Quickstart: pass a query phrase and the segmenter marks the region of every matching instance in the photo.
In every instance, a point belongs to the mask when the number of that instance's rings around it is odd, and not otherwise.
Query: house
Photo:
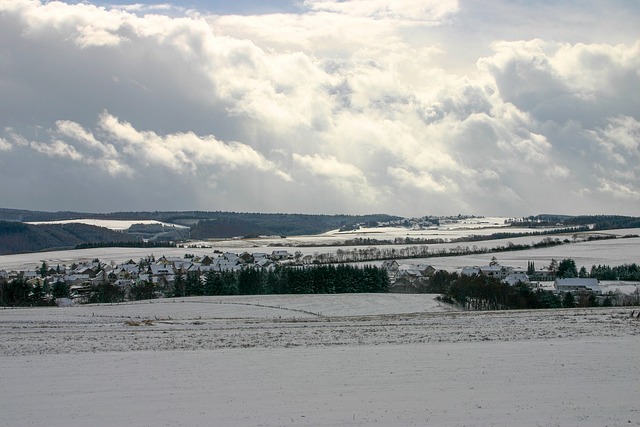
[[[174,274],[174,270],[172,265],[170,264],[151,264],[150,267],[151,272],[152,276],[167,275],[172,275]]]
[[[398,276],[399,269],[400,267],[399,263],[395,260],[386,260],[382,262],[382,267],[386,270],[389,277],[390,282],[393,283],[395,282]]]
[[[602,290],[599,284],[598,279],[594,278],[556,278],[555,283],[556,291],[561,292],[591,292],[601,296]]]
[[[238,256],[244,263],[253,263],[254,261],[254,259],[252,255],[247,252],[244,252]]]
[[[26,280],[32,279],[41,276],[34,270],[28,270],[23,272],[22,277]]]
[[[63,275],[62,279],[65,282],[70,286],[79,285],[88,283],[89,285],[91,281],[91,277],[87,274],[83,275],[79,274],[69,274],[67,275]]]
[[[272,270],[274,269],[276,264],[271,260],[264,258],[256,262],[255,265],[256,266],[260,268],[268,270]]]
[[[96,274],[95,277],[91,278],[91,282],[92,286],[100,285],[101,284],[108,283],[109,280],[107,272],[104,270],[102,270]]]
[[[422,276],[427,277],[429,277],[435,274],[436,270],[433,266],[425,264],[418,264],[414,267],[417,271],[421,272]]]
[[[397,277],[401,277],[418,278],[426,277],[420,269],[416,268],[416,266],[412,265],[401,265],[398,271],[397,272]]]
[[[285,250],[276,250],[272,252],[271,257],[272,260],[281,260],[288,259],[291,255]]]
[[[60,273],[60,267],[59,265],[55,267],[49,266],[46,271],[46,274],[50,276],[53,275]]]
[[[73,269],[73,274],[80,275],[87,275],[91,277],[95,277],[97,271],[93,268],[89,266],[85,265],[81,265],[74,270]]]
[[[127,263],[114,270],[114,274],[116,275],[118,279],[123,279],[136,278],[139,273],[139,266],[135,264],[131,264]]]
[[[252,253],[252,257],[253,257],[255,263],[258,263],[261,259],[265,259],[269,257],[268,256],[266,253]]]
[[[510,274],[502,281],[504,282],[512,286],[513,286],[519,283],[527,283],[531,282],[527,274],[525,273],[520,272],[516,273],[515,272]]]
[[[214,271],[236,271],[241,270],[243,265],[240,261],[240,258],[236,258],[232,260],[227,259],[222,257],[215,260],[214,262],[209,268]]]
[[[488,277],[496,278],[502,280],[504,280],[512,271],[512,269],[503,266],[497,265],[491,265],[485,266],[480,267],[480,273]]]
[[[172,263],[175,271],[179,271],[183,273],[190,271],[193,264],[190,260],[186,259],[187,260],[180,259],[179,261],[175,261]]]
[[[479,275],[480,273],[480,267],[475,266],[473,267],[464,267],[461,272],[461,275],[468,276],[472,276]]]
[[[206,255],[200,260],[200,264],[203,266],[207,267],[213,264],[214,261],[213,258],[212,258],[207,255]]]
[[[382,263],[381,267],[387,270],[388,271],[398,271],[399,267],[399,263],[395,260],[386,260]]]
[[[512,267],[508,267],[502,266],[498,264],[493,264],[493,265],[466,267],[462,268],[461,274],[467,276],[481,275],[502,280],[506,279],[509,275],[514,273],[514,269]]]

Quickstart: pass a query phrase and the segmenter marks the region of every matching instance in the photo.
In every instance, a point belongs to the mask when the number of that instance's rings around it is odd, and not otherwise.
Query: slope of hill
[[[79,244],[111,242],[126,242],[141,241],[139,237],[134,236],[91,225],[70,223],[66,224],[40,225],[32,225],[19,222],[0,221],[0,254],[8,254],[28,252],[35,252],[59,248],[72,248]]]

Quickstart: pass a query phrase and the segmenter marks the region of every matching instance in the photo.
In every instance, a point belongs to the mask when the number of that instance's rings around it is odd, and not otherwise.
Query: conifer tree
[[[568,292],[564,295],[563,302],[563,307],[567,308],[571,308],[575,307],[575,299],[574,295],[570,292]]]

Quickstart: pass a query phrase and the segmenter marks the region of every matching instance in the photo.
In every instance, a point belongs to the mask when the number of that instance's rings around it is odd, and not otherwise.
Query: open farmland
[[[465,266],[486,265],[494,255],[501,264],[526,269],[528,261],[535,261],[537,267],[548,266],[552,259],[559,261],[566,258],[574,259],[578,268],[585,266],[589,272],[592,265],[608,265],[612,266],[635,263],[640,263],[640,238],[626,238],[624,239],[615,239],[588,241],[550,247],[517,251],[508,251],[491,254],[485,254],[458,256],[434,257],[422,260],[438,269],[444,269],[450,271],[457,271]],[[623,231],[634,231],[638,233],[637,229]]]
[[[505,227],[491,223],[483,227],[448,227],[444,230],[409,230],[402,228],[365,229],[355,232],[344,232],[334,231],[318,235],[289,238],[270,237],[265,238],[203,241],[189,243],[200,247],[156,248],[128,248],[112,247],[42,252],[7,255],[0,255],[0,269],[11,270],[37,269],[45,261],[50,265],[70,265],[75,262],[90,261],[97,258],[104,262],[122,263],[131,259],[137,261],[150,255],[176,257],[189,253],[199,256],[212,255],[214,251],[239,253],[268,252],[278,249],[285,249],[292,253],[298,251],[305,255],[329,254],[369,246],[342,246],[337,244],[356,237],[392,240],[398,237],[457,239],[480,234],[488,234],[505,231]],[[578,266],[585,265],[588,269],[594,264],[618,265],[639,262],[640,238],[627,238],[572,243],[548,248],[501,252],[496,254],[501,264],[526,268],[527,261],[536,261],[538,266],[548,265],[551,259],[574,258]],[[573,240],[574,233],[551,235],[533,235],[504,239],[498,239],[473,242],[455,242],[421,245],[427,246],[430,253],[447,252],[456,247],[483,248],[489,249],[512,244],[530,245],[548,238]],[[478,255],[435,257],[411,261],[431,264],[438,269],[455,270],[467,265],[481,265],[491,259],[492,253]],[[608,230],[602,234],[617,236],[640,234],[640,229]],[[379,248],[400,250],[412,245],[398,244],[394,245],[378,245]],[[531,229],[508,230],[517,232],[536,231]]]
[[[426,425],[636,425],[640,425],[638,409],[640,372],[635,365],[640,345],[640,325],[627,308],[486,312],[458,312],[433,300],[433,295],[352,294],[231,297],[201,297],[110,305],[90,305],[78,307],[0,310],[0,368],[4,374],[0,395],[0,407],[5,425],[79,426],[84,425]]]

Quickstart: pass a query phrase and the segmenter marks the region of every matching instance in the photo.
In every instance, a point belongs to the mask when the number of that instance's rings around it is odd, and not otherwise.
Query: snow
[[[407,262],[429,264],[438,269],[461,270],[463,266],[486,265],[494,254],[502,265],[525,268],[528,261],[534,261],[537,267],[548,265],[553,258],[559,261],[565,258],[574,258],[579,269],[583,265],[589,270],[593,264],[621,265],[627,263],[640,263],[640,238],[626,238],[574,243],[546,248],[452,257],[432,257],[419,260],[415,259]],[[152,254],[156,256],[181,257],[188,253],[198,256],[215,255],[213,251],[239,253],[246,251],[250,253],[259,252],[271,253],[277,247],[268,247],[273,242],[269,239],[242,240],[201,242],[211,247],[167,248],[99,248],[29,253],[0,256],[0,269],[11,270],[22,270],[39,268],[44,260],[50,265],[70,265],[75,262],[88,261],[98,258],[104,262],[123,263],[132,258],[135,262]],[[571,239],[572,235],[551,235],[549,236],[533,236],[473,242],[436,244],[426,245],[431,252],[459,247],[480,248],[490,248],[498,246],[506,246],[510,242],[514,244],[530,244],[548,238]],[[304,255],[314,255],[324,253],[335,253],[339,250],[349,251],[354,247],[342,246],[310,246],[306,247],[282,247],[290,253],[299,251]],[[301,238],[307,245],[327,243],[325,237],[318,235],[295,238],[281,239],[291,244],[301,243]],[[622,235],[631,234],[640,234],[640,229],[612,230],[610,234]],[[402,249],[411,245],[402,244],[378,246],[382,249]],[[381,234],[378,239],[390,239],[392,234]]]
[[[0,391],[0,411],[3,425],[93,426],[166,426],[223,425],[256,426],[306,425],[312,426],[359,425],[405,426],[412,425],[583,425],[590,426],[639,425],[640,373],[635,363],[640,347],[640,322],[630,316],[633,308],[613,308],[486,312],[461,312],[435,302],[432,295],[353,294],[345,295],[301,295],[236,297],[198,297],[109,305],[0,310],[0,369],[3,375]]]
[[[205,425],[266,426],[297,425],[322,426],[347,425],[415,426],[428,425],[570,425],[593,426],[640,425],[637,355],[640,351],[640,321],[629,316],[635,308],[606,308],[487,312],[462,312],[434,300],[434,295],[349,294],[341,295],[307,295],[198,297],[154,300],[122,304],[0,310],[0,410],[3,425],[92,426],[184,426]],[[454,271],[467,265],[487,265],[494,254],[502,265],[525,268],[529,260],[541,268],[554,259],[574,258],[578,267],[601,264],[614,265],[639,262],[640,238],[577,243],[540,249],[471,256],[404,260]],[[0,268],[36,268],[46,259],[50,266],[100,258],[103,262],[137,260],[151,254],[148,248],[101,248],[94,249],[0,256]],[[181,256],[186,252],[202,255],[218,250],[264,252],[271,239],[210,242],[215,248],[157,248],[154,255]],[[477,243],[479,247],[507,243],[531,243],[544,237],[529,237]],[[602,282],[601,286],[632,293],[639,283]],[[369,236],[382,239],[426,232],[402,229]],[[303,254],[324,253],[349,248],[300,247]],[[336,232],[329,236],[304,237],[305,242],[324,242],[339,238]],[[639,234],[637,229],[613,231],[619,235]],[[469,234],[474,224],[450,232]],[[429,245],[430,250],[457,246],[457,244]]]
[[[410,260],[416,263],[420,262],[427,263],[438,269],[453,271],[461,270],[463,266],[487,265],[494,255],[501,265],[516,267],[526,269],[528,261],[534,261],[536,268],[547,267],[553,258],[559,262],[567,257],[574,260],[578,269],[583,266],[589,271],[593,265],[605,265],[614,266],[633,263],[640,264],[640,238],[626,238],[620,239],[598,240],[574,243],[543,248],[518,251],[507,251],[503,252],[452,257],[433,257],[420,260]],[[484,245],[494,241],[488,242],[478,242]],[[516,239],[508,239],[516,244]]]
[[[303,425],[307,426],[364,425],[399,426],[420,425],[516,425],[520,426],[559,425],[596,426],[637,425],[638,369],[623,369],[629,362],[629,356],[639,349],[637,342],[605,339],[574,341],[421,345],[384,345],[375,347],[303,348],[253,350],[187,351],[82,354],[71,358],[64,355],[0,358],[5,391],[1,393],[3,421],[9,425],[86,426],[194,426],[203,425],[266,426]]]

